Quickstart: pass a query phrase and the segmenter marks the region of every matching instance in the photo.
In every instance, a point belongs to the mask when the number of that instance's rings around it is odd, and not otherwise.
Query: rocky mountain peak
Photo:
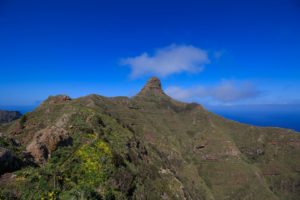
[[[138,94],[140,96],[166,96],[162,88],[161,82],[157,77],[153,77],[149,79],[146,84],[143,88]]]

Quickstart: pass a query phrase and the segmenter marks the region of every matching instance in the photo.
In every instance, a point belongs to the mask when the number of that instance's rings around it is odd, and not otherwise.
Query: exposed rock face
[[[0,124],[3,123],[7,123],[17,119],[21,117],[23,115],[20,112],[16,111],[8,111],[0,110]]]
[[[56,96],[52,96],[48,97],[48,98],[45,102],[49,104],[54,104],[67,102],[72,100],[69,96],[65,95],[58,95]]]
[[[152,77],[143,88],[138,95],[141,96],[165,96],[167,95],[163,92],[160,80],[158,78],[154,77]]]
[[[37,163],[41,163],[45,162],[51,155],[51,151],[52,152],[59,146],[71,145],[72,141],[68,133],[65,129],[53,126],[52,127],[46,128],[36,133],[32,141],[26,148],[26,149],[34,158]]]

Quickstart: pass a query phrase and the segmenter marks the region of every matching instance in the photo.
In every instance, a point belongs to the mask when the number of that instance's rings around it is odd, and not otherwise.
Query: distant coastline
[[[296,131],[300,132],[300,105],[296,104],[291,105],[289,104],[280,104],[276,105],[254,105],[232,106],[208,106],[207,109],[226,118],[237,121],[243,123],[259,126],[270,127],[276,127],[292,129]]]

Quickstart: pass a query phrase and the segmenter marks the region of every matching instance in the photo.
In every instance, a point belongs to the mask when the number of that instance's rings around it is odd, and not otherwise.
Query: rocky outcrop
[[[17,119],[21,117],[23,115],[19,112],[17,111],[8,111],[0,110],[0,124],[5,123],[7,123]]]
[[[48,98],[45,102],[45,103],[50,104],[64,103],[65,102],[73,100],[71,99],[72,98],[66,95],[59,95],[55,96],[52,96],[48,97]]]
[[[152,77],[142,89],[138,94],[138,96],[168,96],[163,92],[162,88],[161,83],[159,79],[155,77]]]
[[[37,163],[42,163],[46,161],[51,155],[52,152],[58,148],[56,147],[70,145],[72,142],[72,140],[68,133],[64,128],[52,126],[53,127],[48,127],[36,133],[32,141],[26,148],[27,152],[29,152],[34,158]]]

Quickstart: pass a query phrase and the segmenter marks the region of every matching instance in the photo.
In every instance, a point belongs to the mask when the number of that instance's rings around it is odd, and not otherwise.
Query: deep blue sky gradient
[[[0,67],[1,71],[0,88],[0,104],[29,104],[44,98],[49,94],[69,92],[76,96],[91,92],[96,92],[106,95],[133,95],[148,77],[143,77],[133,80],[128,77],[130,69],[119,65],[121,58],[133,56],[175,43],[193,45],[211,52],[222,51],[223,55],[221,59],[215,60],[200,74],[185,74],[175,75],[165,78],[164,85],[179,85],[210,84],[223,79],[252,80],[276,98],[276,90],[290,90],[288,95],[290,99],[300,99],[299,94],[295,94],[299,87],[300,65],[300,3],[296,0],[254,0],[236,1],[214,0],[208,1],[130,0],[126,1],[120,0],[101,1],[85,0],[60,1],[56,0],[47,1],[31,0],[26,1],[8,0],[0,0]]]
[[[107,96],[125,95],[130,96],[135,95],[151,74],[134,79],[130,78],[130,68],[120,65],[120,61],[124,58],[137,56],[145,52],[149,53],[172,44],[183,45],[192,45],[207,51],[211,61],[201,73],[183,73],[162,77],[164,87],[174,86],[191,87],[198,85],[211,86],[223,80],[249,81],[256,85],[262,92],[259,97],[238,102],[238,104],[290,104],[298,107],[300,100],[300,0],[213,0],[208,1],[194,0],[186,0],[182,1],[172,0],[71,0],[28,0],[24,1],[12,0],[0,0],[0,106],[21,106],[32,105],[50,95],[65,93],[75,97],[92,93],[96,93]],[[223,56],[214,59],[214,52],[220,52]]]

